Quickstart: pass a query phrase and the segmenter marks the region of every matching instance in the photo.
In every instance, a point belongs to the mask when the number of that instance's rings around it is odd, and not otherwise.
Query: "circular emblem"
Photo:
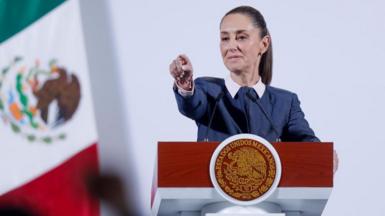
[[[266,199],[273,193],[277,186],[281,175],[281,164],[277,153],[272,145],[267,141],[261,137],[250,134],[239,134],[231,137],[222,142],[215,151],[211,159],[210,168],[210,176],[215,189],[226,199],[236,204],[246,205],[250,205],[258,203]]]
[[[56,140],[65,140],[66,134],[62,131],[58,129],[72,118],[77,109],[81,99],[80,84],[79,80],[77,76],[68,72],[66,68],[58,64],[56,59],[41,63],[39,59],[33,60],[20,57],[15,57],[9,64],[0,69],[0,116],[4,124],[10,126],[11,131],[26,138],[29,142],[36,142],[51,143]]]

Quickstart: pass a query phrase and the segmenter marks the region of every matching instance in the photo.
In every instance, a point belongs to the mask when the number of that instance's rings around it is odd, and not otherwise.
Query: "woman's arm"
[[[193,89],[191,95],[182,95],[178,89],[178,88],[175,84],[174,87],[174,92],[178,106],[179,111],[184,115],[194,120],[198,120],[198,119],[202,118],[207,111],[208,104],[207,100],[207,96],[199,80],[196,80],[194,84],[193,85]]]
[[[193,78],[193,70],[192,63],[186,55],[179,55],[170,65],[170,75],[175,79],[174,87],[174,91],[179,111],[184,115],[192,119],[197,120],[201,118],[206,112],[207,108],[207,98],[206,94],[203,89],[204,85],[197,79],[194,83]]]
[[[282,140],[285,141],[300,141],[319,142],[320,140],[315,136],[314,132],[310,127],[300,106],[300,102],[296,94],[293,94],[290,111],[289,114],[289,118],[287,124],[284,128],[282,136]]]

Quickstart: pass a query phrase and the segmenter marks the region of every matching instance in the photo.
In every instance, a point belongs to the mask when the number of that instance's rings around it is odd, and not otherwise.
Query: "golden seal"
[[[272,186],[276,177],[277,170],[276,161],[270,149],[260,142],[254,139],[243,138],[245,139],[237,139],[230,142],[224,147],[220,151],[215,161],[214,171],[216,180],[221,190],[229,196],[240,201],[249,201],[254,200],[264,195]]]

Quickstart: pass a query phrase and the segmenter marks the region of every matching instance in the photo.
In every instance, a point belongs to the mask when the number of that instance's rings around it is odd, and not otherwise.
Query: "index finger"
[[[191,62],[189,58],[188,59],[187,55],[183,54],[181,54],[177,57],[180,58],[182,60],[182,64],[189,64],[190,63],[191,65]]]

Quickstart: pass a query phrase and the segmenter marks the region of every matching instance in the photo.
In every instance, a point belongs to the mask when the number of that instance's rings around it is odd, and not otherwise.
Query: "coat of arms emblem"
[[[78,77],[74,74],[70,74],[65,67],[59,65],[56,59],[49,60],[44,66],[39,60],[35,60],[33,63],[25,61],[22,57],[15,57],[10,63],[1,69],[0,74],[0,115],[3,122],[11,128],[13,132],[25,137],[28,140],[32,142],[39,142],[50,143],[56,140],[61,140],[66,138],[66,134],[57,130],[59,128],[73,117],[79,105],[81,97],[81,87]],[[56,133],[53,133],[54,129]]]
[[[274,191],[278,184],[281,173],[281,164],[277,153],[272,145],[267,141],[259,136],[248,134],[241,134],[229,138],[222,142],[215,151],[212,157],[210,167],[210,175],[214,186],[220,194],[229,201],[237,204],[246,205],[259,203],[268,197]]]

